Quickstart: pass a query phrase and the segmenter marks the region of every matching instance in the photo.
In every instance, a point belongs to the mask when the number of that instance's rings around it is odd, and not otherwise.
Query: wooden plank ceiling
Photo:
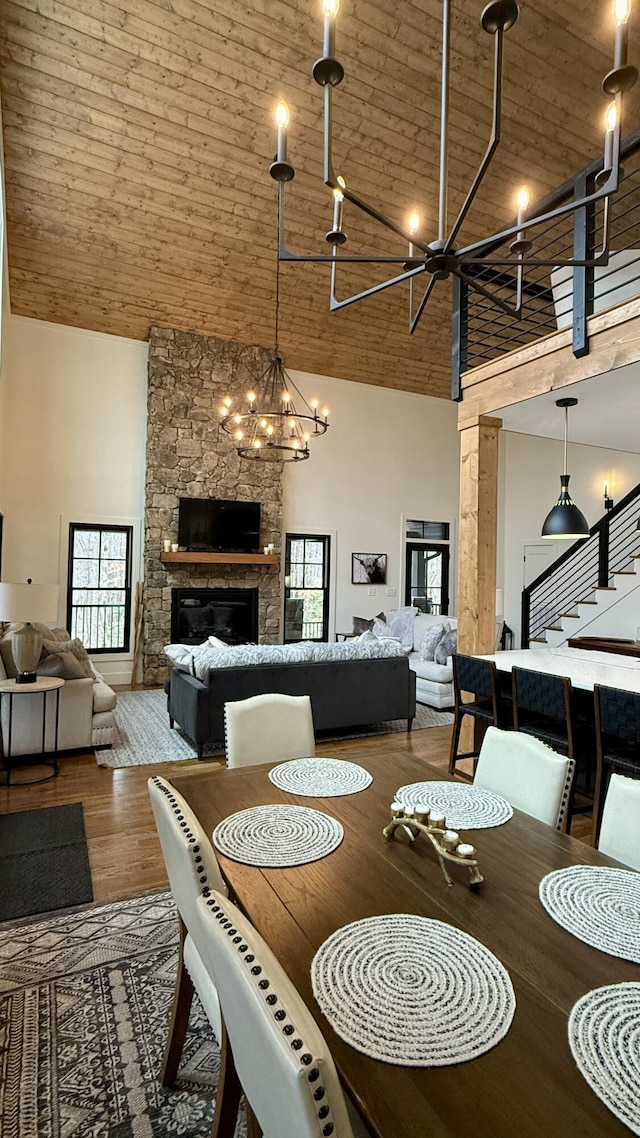
[[[293,113],[288,154],[298,170],[288,198],[288,244],[299,251],[322,248],[331,219],[332,198],[321,182],[321,93],[309,74],[321,48],[321,0],[23,0],[2,0],[1,78],[12,311],[20,314],[144,340],[155,323],[269,346],[273,335],[276,191],[267,171],[276,146],[272,115],[277,99],[285,96]],[[337,30],[337,52],[347,76],[336,97],[336,164],[354,190],[400,221],[416,206],[426,219],[423,233],[436,236],[441,1],[432,0],[343,0]],[[466,241],[489,233],[513,215],[515,188],[525,180],[539,197],[601,152],[604,99],[599,83],[612,62],[611,0],[525,0],[505,48],[504,138],[496,163],[462,235]],[[450,393],[450,284],[439,283],[417,334],[408,336],[405,286],[330,315],[326,267],[282,265],[280,342],[289,367],[444,397]],[[487,143],[493,42],[480,28],[478,0],[453,0],[450,209],[456,211]],[[353,250],[400,251],[351,211],[344,211]],[[375,268],[344,275],[341,294],[381,278]],[[633,14],[630,58],[640,59],[640,16]],[[637,88],[630,98],[625,133],[638,126]]]

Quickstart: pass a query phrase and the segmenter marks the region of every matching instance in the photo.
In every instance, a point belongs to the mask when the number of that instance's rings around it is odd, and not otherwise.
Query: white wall
[[[350,631],[353,615],[368,617],[404,604],[404,540],[403,517],[450,522],[452,541],[451,568],[452,575],[451,608],[455,613],[455,583],[459,482],[459,445],[456,404],[444,400],[292,371],[291,377],[308,400],[315,396],[330,409],[330,428],[326,435],[312,442],[309,461],[285,465],[283,532],[333,533],[332,578],[335,588],[333,615],[336,631]],[[387,553],[387,584],[373,587],[351,584],[351,553]]]
[[[135,525],[134,580],[140,578],[140,527],[143,515],[145,466],[147,345],[139,342],[11,315],[6,322],[0,389],[0,510],[4,515],[2,574],[4,580],[23,580],[30,576],[36,581],[66,583],[66,541],[69,521],[101,521]],[[132,657],[125,657],[98,657],[97,666],[115,682],[128,682]],[[66,595],[62,587],[58,621],[65,624]]]
[[[520,609],[523,584],[523,553],[525,544],[550,546],[558,557],[572,542],[548,541],[539,537],[545,517],[557,500],[563,463],[563,442],[510,432],[501,432],[500,437],[503,514],[503,562],[498,567],[498,583],[504,587],[505,621],[514,632],[514,647],[520,647]],[[607,481],[610,493],[617,504],[640,480],[640,455],[569,442],[567,467],[571,476],[570,491],[573,499],[585,515],[591,527],[604,513],[603,484]],[[612,632],[611,635],[634,635],[636,621],[629,633]]]

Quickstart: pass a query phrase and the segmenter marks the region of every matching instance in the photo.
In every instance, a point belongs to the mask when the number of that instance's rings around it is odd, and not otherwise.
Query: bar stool
[[[612,773],[640,780],[640,694],[596,684],[594,688],[594,709],[596,744],[596,778],[594,800],[592,839],[594,845],[598,847],[604,805]],[[640,830],[640,816],[637,823]]]
[[[575,758],[572,686],[568,677],[516,667],[512,668],[512,685],[514,729],[534,736],[569,758]]]
[[[497,669],[494,662],[476,657],[458,654],[452,656],[454,692],[454,722],[448,771],[452,775],[456,773],[456,764],[460,759],[471,758],[475,759],[473,769],[475,773],[479,751],[475,749],[469,752],[458,753],[458,748],[463,719],[466,714],[488,726],[501,727]],[[463,692],[473,693],[473,699],[464,701],[462,697]],[[471,781],[471,776],[458,772],[462,778]]]

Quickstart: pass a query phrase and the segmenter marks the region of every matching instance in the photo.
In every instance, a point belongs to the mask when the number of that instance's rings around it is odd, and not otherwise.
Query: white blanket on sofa
[[[399,642],[392,640],[377,640],[373,638],[362,641],[355,640],[338,643],[314,642],[305,641],[283,645],[245,645],[216,648],[206,644],[195,647],[192,652],[193,664],[196,676],[205,682],[209,671],[213,668],[266,664],[281,664],[299,662],[322,662],[340,660],[382,658],[406,655]]]

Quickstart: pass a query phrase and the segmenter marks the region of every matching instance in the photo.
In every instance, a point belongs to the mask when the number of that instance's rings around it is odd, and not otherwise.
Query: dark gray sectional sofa
[[[224,738],[224,702],[244,699],[258,694],[273,693],[310,696],[315,730],[343,729],[380,721],[405,718],[410,731],[416,708],[416,675],[410,668],[406,657],[383,658],[339,660],[328,662],[299,662],[211,668],[205,682],[186,672],[174,669],[167,681],[168,709],[171,725],[177,723],[196,746],[198,757],[202,758],[205,745],[222,742]]]

